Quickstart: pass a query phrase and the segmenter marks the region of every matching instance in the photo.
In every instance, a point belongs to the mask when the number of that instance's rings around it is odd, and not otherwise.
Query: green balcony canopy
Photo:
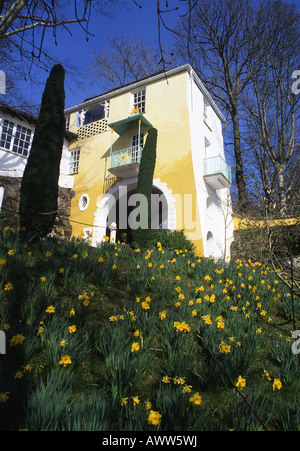
[[[111,123],[107,125],[114,130],[114,131],[120,135],[124,134],[129,128],[134,121],[139,121],[137,120],[141,119],[141,123],[149,127],[152,127],[152,124],[140,113],[137,113],[133,114],[127,118]]]

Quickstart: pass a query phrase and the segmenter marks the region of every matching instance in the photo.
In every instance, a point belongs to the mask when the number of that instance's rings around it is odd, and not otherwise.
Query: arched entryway
[[[95,246],[103,241],[104,235],[109,236],[109,227],[114,221],[117,225],[117,241],[125,237],[124,233],[130,241],[130,229],[128,226],[128,217],[134,209],[136,204],[135,198],[137,183],[137,177],[125,180],[117,184],[108,191],[108,193],[104,194],[100,202],[97,206],[93,228],[93,237],[92,244]],[[172,192],[167,188],[166,184],[162,183],[159,179],[154,179],[152,193],[152,229],[163,228],[173,230],[175,229],[175,201],[172,196]]]
[[[214,238],[212,233],[210,230],[207,234],[207,238],[206,242],[207,248],[207,252],[208,256],[212,257],[214,256],[215,248]]]

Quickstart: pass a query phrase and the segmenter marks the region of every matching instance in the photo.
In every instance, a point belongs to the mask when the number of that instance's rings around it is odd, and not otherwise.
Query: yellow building
[[[92,234],[92,244],[97,246],[109,232],[108,226],[115,222],[118,228],[118,235],[126,229],[128,214],[136,204],[134,194],[137,184],[140,160],[149,129],[153,127],[158,130],[157,155],[153,184],[154,199],[159,200],[155,226],[175,230],[184,229],[186,234],[194,243],[201,255],[218,257],[230,257],[230,245],[233,239],[233,230],[230,195],[231,171],[225,160],[223,144],[222,127],[225,119],[191,66],[185,65],[165,72],[161,72],[98,96],[89,99],[65,111],[69,131],[76,133],[78,137],[69,147],[71,162],[71,171],[74,175],[74,196],[72,200],[70,219],[74,236]]]

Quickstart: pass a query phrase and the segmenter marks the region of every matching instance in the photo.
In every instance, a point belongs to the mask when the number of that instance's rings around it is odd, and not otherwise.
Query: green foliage
[[[206,425],[208,414],[207,409],[200,405],[198,406],[193,405],[189,400],[192,395],[189,393],[184,393],[182,385],[174,384],[172,382],[167,384],[161,383],[158,390],[156,403],[163,417],[161,426],[162,430],[171,431],[169,430],[175,431],[206,430]]]
[[[110,431],[115,422],[118,414],[118,412],[111,396],[108,390],[105,388],[100,390],[94,390],[88,398],[83,394],[81,394],[80,398],[75,400],[72,404],[69,412],[66,417],[66,422],[65,431]]]
[[[247,398],[248,404],[235,393],[235,394],[230,401],[230,405],[228,417],[225,420],[225,425],[227,422],[227,426],[226,430],[241,431],[260,431],[267,427],[273,415],[275,407],[275,402],[270,399],[267,395],[258,393],[254,390],[253,392],[245,393],[244,394]],[[249,404],[253,408],[249,408]]]
[[[152,229],[149,234],[147,242],[147,247],[156,246],[157,242],[160,242],[163,248],[166,248],[172,250],[181,249],[186,250],[190,252],[194,251],[194,245],[185,235],[184,230],[178,231],[174,230],[174,231],[163,229],[156,230]]]
[[[69,406],[71,393],[72,389],[72,385],[70,375],[67,379],[64,374],[58,374],[55,370],[47,376],[46,383],[40,378],[34,391],[30,391],[28,399],[26,418],[27,426],[29,431],[60,431]]]
[[[300,376],[300,369],[298,360],[298,356],[290,352],[290,343],[282,340],[277,341],[273,342],[269,354],[270,360],[272,360],[275,365],[278,375],[281,381],[286,385],[291,385],[296,382],[299,386]]]
[[[61,157],[65,132],[64,102],[65,104],[64,81],[65,73],[62,65],[55,65],[52,69],[46,83],[44,93],[43,93],[40,113],[36,125],[31,150],[22,180],[20,192],[20,203],[19,207],[21,227],[26,229],[26,233],[33,235],[44,236],[51,232],[56,216],[58,192],[58,183]]]
[[[299,432],[300,430],[300,403],[298,399],[297,398],[295,405],[288,405],[283,411],[281,415],[282,429],[284,431],[295,431]]]
[[[153,180],[153,176],[155,168],[156,160],[157,133],[157,129],[151,128],[148,133],[145,145],[142,154],[138,178],[137,190],[137,194],[141,194],[145,196],[147,200],[148,211],[142,214],[147,215],[148,220],[147,229],[145,227],[144,229],[140,228],[136,230],[132,230],[132,240],[138,243],[140,247],[145,247],[147,243],[149,234],[149,230],[151,229],[151,200]]]
[[[147,249],[134,249],[124,244],[105,244],[92,251],[79,239],[63,242],[55,236],[29,242],[20,240],[16,230],[6,229],[0,247],[0,329],[6,332],[7,354],[0,356],[0,430],[15,430],[19,429],[59,431],[66,430],[146,431],[253,430],[299,430],[299,369],[298,356],[292,353],[291,331],[293,323],[287,321],[284,305],[289,302],[290,294],[285,286],[268,267],[258,263],[237,261],[226,263],[196,256],[186,245],[167,248],[160,241]]]

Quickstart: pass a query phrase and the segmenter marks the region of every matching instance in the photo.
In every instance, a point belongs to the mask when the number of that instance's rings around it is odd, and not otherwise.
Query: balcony
[[[138,173],[143,149],[142,146],[133,146],[131,147],[111,152],[110,161],[109,172],[117,177],[122,178],[128,178],[137,176]]]
[[[78,139],[82,139],[99,134],[106,132],[108,129],[108,120],[109,119],[105,118],[92,122],[88,123],[79,127],[77,131],[78,137]]]
[[[203,159],[203,176],[207,184],[213,189],[217,189],[228,188],[232,186],[232,181],[231,168],[220,155],[214,157]]]

